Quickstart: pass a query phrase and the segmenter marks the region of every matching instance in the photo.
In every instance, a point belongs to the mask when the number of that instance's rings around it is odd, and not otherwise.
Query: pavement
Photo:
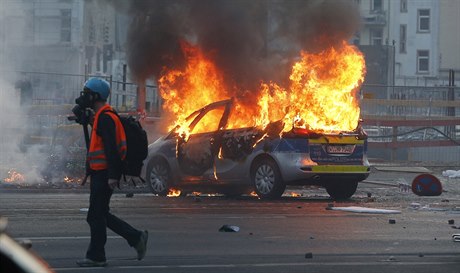
[[[134,189],[126,188],[114,194],[111,204],[112,212],[137,228],[149,230],[148,252],[144,260],[137,262],[135,251],[120,237],[109,230],[106,251],[109,264],[107,268],[77,268],[75,261],[83,257],[89,242],[89,228],[85,220],[89,196],[87,188],[71,187],[64,189],[54,188],[0,187],[0,214],[9,220],[7,232],[17,240],[29,239],[32,243],[32,250],[45,259],[56,272],[169,272],[460,272],[460,242],[453,242],[451,236],[460,232],[456,227],[460,225],[460,179],[447,179],[437,175],[445,168],[428,168],[436,175],[441,178],[445,191],[442,195],[433,197],[419,197],[410,192],[400,192],[397,181],[410,182],[418,173],[373,171],[368,180],[394,183],[394,187],[364,183],[360,184],[354,197],[348,201],[336,202],[330,200],[324,190],[316,187],[302,188],[288,188],[284,197],[275,201],[267,201],[248,196],[232,199],[221,196],[194,196],[171,198],[153,196],[141,188]],[[329,206],[340,207],[356,206],[369,208],[399,210],[401,214],[377,214],[327,210]],[[239,226],[239,232],[218,232],[224,224]],[[126,192],[134,192],[132,199],[126,196]]]

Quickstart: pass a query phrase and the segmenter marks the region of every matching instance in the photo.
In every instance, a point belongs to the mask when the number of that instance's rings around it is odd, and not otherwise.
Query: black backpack
[[[140,123],[132,116],[126,117],[121,117],[117,113],[113,111],[119,118],[123,126],[126,135],[127,145],[127,154],[125,159],[123,162],[123,175],[133,176],[138,177],[144,182],[145,182],[140,176],[141,170],[143,166],[143,161],[147,158],[148,152],[148,140],[146,131],[142,127]]]

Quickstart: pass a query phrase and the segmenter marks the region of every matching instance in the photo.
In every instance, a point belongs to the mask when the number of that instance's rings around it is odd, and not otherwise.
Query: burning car
[[[319,185],[325,187],[330,196],[335,199],[347,199],[355,193],[358,183],[368,177],[370,169],[366,154],[367,146],[367,136],[360,126],[355,131],[332,134],[319,133],[301,128],[294,128],[287,132],[283,131],[284,125],[282,121],[272,122],[264,128],[252,127],[226,129],[234,106],[234,99],[229,99],[210,104],[194,112],[187,118],[189,133],[181,132],[178,126],[149,146],[149,153],[143,174],[152,192],[159,195],[166,195],[170,188],[179,189],[183,192],[219,192],[229,195],[239,195],[254,190],[260,198],[269,199],[281,197],[287,185]],[[214,118],[216,111],[220,114],[218,119]],[[203,131],[196,128],[208,128]],[[206,126],[199,126],[206,122]]]

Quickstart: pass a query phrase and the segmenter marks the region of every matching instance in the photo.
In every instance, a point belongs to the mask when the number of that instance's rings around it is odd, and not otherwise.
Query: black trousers
[[[93,172],[91,176],[90,189],[90,203],[87,217],[87,221],[90,227],[91,237],[90,244],[86,254],[86,258],[96,261],[106,261],[105,252],[105,246],[107,238],[107,227],[119,235],[126,239],[130,246],[135,246],[138,242],[140,238],[141,232],[122,220],[110,213],[109,203],[113,192],[108,185],[108,181],[107,170]]]

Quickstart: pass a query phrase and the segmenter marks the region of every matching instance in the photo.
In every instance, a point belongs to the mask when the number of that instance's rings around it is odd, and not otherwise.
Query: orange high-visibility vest
[[[90,169],[95,170],[104,170],[108,168],[108,166],[103,144],[102,139],[96,132],[98,127],[98,123],[100,114],[105,111],[104,115],[105,114],[109,115],[113,120],[115,124],[116,138],[116,142],[118,150],[121,160],[124,160],[126,157],[127,149],[127,145],[125,132],[122,123],[116,114],[110,111],[114,111],[108,104],[103,107],[96,113],[92,129],[91,136],[90,145],[88,153],[88,160]]]

